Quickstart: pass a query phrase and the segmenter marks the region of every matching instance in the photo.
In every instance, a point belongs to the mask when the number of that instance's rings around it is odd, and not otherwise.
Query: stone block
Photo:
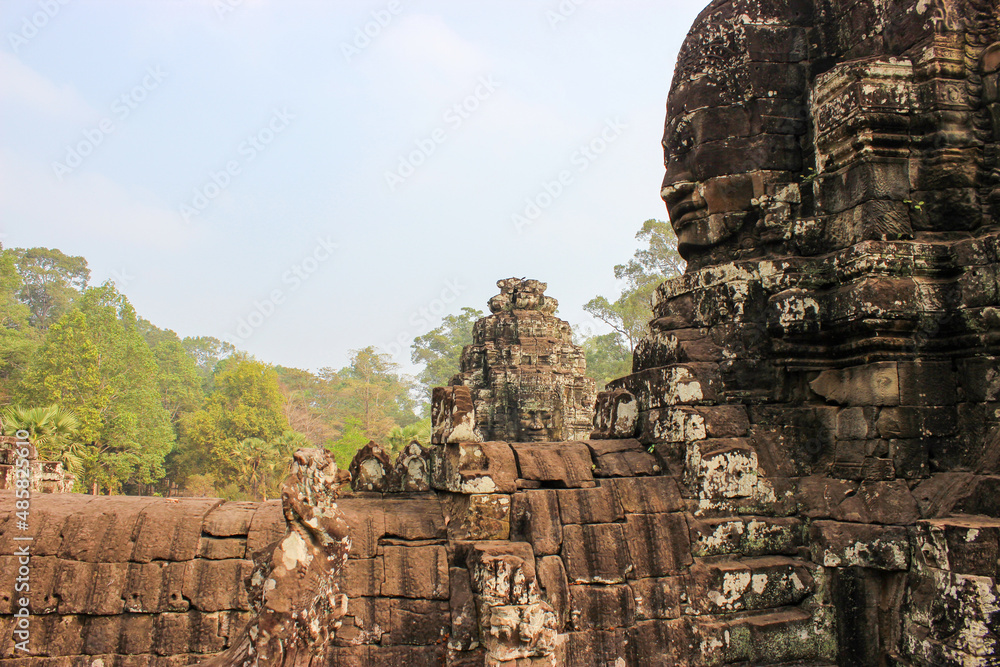
[[[924,562],[931,567],[943,569],[958,574],[996,579],[999,573],[998,560],[1000,556],[1000,519],[983,517],[955,517],[917,522],[916,531],[916,546]]]
[[[692,443],[687,449],[687,485],[701,498],[709,499],[730,498],[745,498],[753,495],[758,480],[758,463],[755,449],[744,439],[714,439]]]
[[[624,519],[624,514],[610,484],[605,483],[600,486],[588,489],[566,489],[557,491],[560,514],[563,524],[601,523],[611,523]]]
[[[497,541],[459,543],[456,555],[457,562],[464,562],[469,572],[472,589],[483,605],[496,606],[527,605],[536,600],[538,592],[536,579],[534,555],[530,546],[524,543]]]
[[[575,585],[569,587],[570,601],[570,629],[574,631],[589,630],[610,630],[631,626],[635,620],[635,603],[631,588],[626,585]]]
[[[581,442],[561,442],[559,443],[512,443],[511,447],[516,454],[519,477],[565,488],[570,488],[594,485],[593,474],[594,464],[591,457],[589,448]]]
[[[683,514],[626,514],[625,538],[632,565],[631,577],[638,578],[661,577],[676,573],[692,562],[688,525]]]
[[[889,443],[889,455],[892,461],[895,475],[901,478],[909,480],[927,478],[930,474],[929,456],[930,454],[928,444],[924,439],[891,439]]]
[[[484,442],[482,443],[451,443],[431,447],[431,483],[434,489],[456,493],[513,493],[517,488],[516,481],[518,469],[514,454],[509,445],[501,442]]]
[[[349,559],[340,572],[337,579],[340,590],[350,598],[363,597],[379,597],[382,583],[385,579],[384,559],[380,557],[363,559]]]
[[[718,364],[703,362],[679,364],[648,370],[641,374],[644,382],[648,382],[648,391],[641,392],[650,398],[648,407],[652,409],[680,405],[692,405],[716,402],[721,385],[721,381]]]
[[[701,656],[702,661],[709,665],[706,654],[700,651],[690,625],[686,618],[665,620],[652,620],[637,623],[631,635],[633,644],[632,650],[635,657],[634,664],[650,665],[650,667],[677,667],[690,662],[692,654]]]
[[[482,635],[486,651],[487,664],[503,663],[507,661],[516,661],[520,664],[537,665],[553,664],[552,659],[556,649],[557,635],[555,613],[543,602],[534,602],[521,605],[491,606],[483,608],[481,613],[482,625]]]
[[[644,621],[658,619],[675,619],[680,617],[681,611],[680,607],[682,595],[686,595],[686,582],[682,576],[675,577],[645,578],[628,581],[632,590],[635,608],[635,617],[637,621]]]
[[[904,527],[824,521],[816,521],[811,528],[813,561],[826,567],[858,567],[891,571],[906,571],[910,565],[910,543],[907,531]]]
[[[692,566],[687,576],[689,580],[687,603],[683,605],[684,613],[696,615],[714,615],[774,608],[795,605],[808,595],[813,590],[813,576],[800,560],[775,556],[768,556],[737,561],[697,562]]]
[[[81,653],[88,655],[113,654],[117,652],[121,634],[122,616],[98,616],[88,618],[85,623]],[[187,653],[189,634],[188,625],[189,619],[187,614],[158,614],[154,622],[154,651],[160,655],[173,655]],[[162,629],[168,623],[175,632],[166,637]],[[51,634],[55,626],[48,629]]]
[[[386,533],[386,517],[383,504],[380,496],[372,498],[358,497],[343,497],[337,500],[337,504],[349,526],[352,545],[348,558],[372,558],[376,556],[379,542]],[[250,546],[248,542],[248,551]]]
[[[443,546],[391,546],[387,545],[382,547],[385,571],[390,574],[382,583],[380,594],[384,597],[398,597],[431,600],[447,600],[449,596],[448,572],[449,568],[447,553]]]
[[[251,523],[259,504],[250,502],[230,502],[223,502],[211,510],[205,517],[202,527],[203,534],[218,538],[238,537],[248,535]]]
[[[845,499],[832,514],[834,519],[850,522],[905,525],[913,524],[919,517],[919,508],[904,480],[863,482],[859,486],[856,494]]]
[[[966,400],[975,402],[1000,401],[1000,358],[987,356],[979,356],[958,361],[958,379],[965,393]]]
[[[536,560],[537,579],[543,599],[547,601],[557,615],[559,632],[562,632],[569,621],[569,585],[566,570],[560,557],[556,556],[546,556]]]
[[[630,567],[629,554],[626,548],[623,527],[619,524],[591,524],[575,525],[564,526],[562,554],[570,583],[574,584],[599,583],[609,584],[624,583]]]
[[[437,645],[447,638],[450,625],[450,607],[448,601],[417,599],[390,599],[389,604],[389,623],[387,637],[383,636],[383,640],[390,644],[401,645]]]
[[[382,598],[357,597],[348,599],[347,613],[342,618],[341,627],[336,629],[334,640],[334,644],[338,646],[354,646],[378,644],[389,631],[391,622],[389,600]]]
[[[950,362],[914,361],[901,362],[897,363],[900,392],[900,406],[937,406],[954,405],[957,401],[956,386],[956,378]]]
[[[184,499],[177,503],[168,503],[164,500],[145,506],[136,522],[137,535],[132,559],[137,562],[151,562],[156,560],[187,561],[196,557],[205,516],[223,501],[212,499]]]
[[[394,494],[385,497],[381,504],[381,511],[384,517],[384,536],[409,541],[444,539],[447,535],[444,511],[438,494]]]
[[[612,479],[602,483],[607,485],[613,490],[618,503],[626,513],[662,513],[675,512],[684,508],[684,502],[676,481],[672,477],[656,476],[654,477]]]
[[[657,474],[660,470],[656,460],[638,440],[630,439],[619,440],[592,440],[583,442],[590,449],[593,462],[593,476],[603,478],[645,476]]]
[[[941,407],[905,406],[907,407],[884,408],[880,410],[876,424],[878,435],[883,438],[890,439],[921,439],[933,434],[938,437],[951,435],[955,433],[958,425],[958,418],[956,410],[951,407]]]
[[[191,608],[204,612],[215,612],[233,610],[249,610],[249,601],[246,590],[246,583],[253,571],[253,562],[240,559],[219,560],[196,559],[186,564],[182,593],[184,599],[190,602]]]
[[[841,369],[823,371],[809,385],[815,393],[827,400],[841,405],[852,406],[895,406],[900,405],[899,379],[896,362],[874,362],[869,364]]]
[[[857,482],[840,479],[832,479],[820,476],[813,476],[800,479],[796,494],[796,500],[803,514],[810,518],[832,518],[837,512],[842,502],[856,493],[858,486]]]
[[[469,573],[466,569],[452,567],[450,571],[450,634],[448,640],[448,649],[455,651],[468,651],[473,649],[479,644],[479,621]]]
[[[874,434],[874,420],[876,412],[875,408],[868,408],[855,407],[842,409],[837,416],[837,438],[841,440],[866,440]]]
[[[684,443],[702,440],[708,437],[708,432],[705,421],[705,416],[692,407],[669,407],[649,410],[642,413],[642,428],[643,440],[647,442],[661,442]]]
[[[246,553],[246,542],[245,538],[217,538],[206,536],[204,533],[199,540],[198,551],[198,557],[213,560],[238,559],[244,558]]]
[[[627,631],[620,629],[612,631],[598,630],[591,630],[566,633],[566,667],[592,667],[596,665],[614,665],[616,661],[622,661],[626,665],[631,664],[634,653],[630,649]]]
[[[694,411],[702,417],[708,438],[735,438],[747,436],[749,424],[746,408],[741,405],[718,405],[716,406],[703,406],[695,407]]]
[[[61,527],[62,539],[58,552],[61,559],[94,562],[126,562],[132,559],[137,533],[136,529],[148,509],[154,512],[165,504],[162,499],[117,497],[102,506],[102,512],[94,517],[82,511],[67,515]],[[61,508],[57,507],[43,510],[46,514],[51,513],[56,523],[60,523]],[[195,532],[201,533],[200,526],[191,526],[181,539],[186,541]],[[32,551],[40,555],[46,551],[36,540]],[[36,518],[48,521],[44,514]],[[190,520],[198,521],[193,513]],[[148,533],[143,540],[150,539]]]
[[[286,523],[282,509],[282,505],[280,499],[259,504],[252,518],[248,531],[245,558],[252,559],[257,554],[275,543],[285,535],[286,529]],[[352,529],[352,538],[356,535]],[[357,545],[356,539],[353,544]]]
[[[801,520],[794,518],[743,517],[731,518],[689,519],[693,555],[699,557],[726,555],[760,556],[775,554],[795,554],[803,544],[804,528]]]
[[[531,544],[536,554],[541,555],[558,554],[562,543],[562,525],[559,511],[558,498],[555,490],[538,489],[519,492],[513,496],[511,534],[512,540],[525,541]]]
[[[505,540],[510,537],[511,527],[511,496],[503,494],[450,494],[447,499],[447,531],[449,540]]]

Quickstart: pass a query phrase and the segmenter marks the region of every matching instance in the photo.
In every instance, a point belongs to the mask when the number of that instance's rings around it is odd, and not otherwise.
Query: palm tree
[[[73,473],[79,462],[72,440],[81,426],[79,420],[72,411],[62,409],[56,404],[45,407],[26,408],[21,406],[9,406],[3,410],[2,416],[3,430],[6,435],[13,435],[22,430],[29,432],[29,440],[34,444],[43,460],[61,460],[69,471]]]
[[[403,427],[396,426],[391,430],[386,439],[390,450],[395,453],[399,452],[414,439],[425,444],[430,442],[431,428],[430,419],[428,418]]]
[[[232,462],[237,474],[237,483],[242,489],[253,497],[261,497],[265,502],[269,495],[273,497],[280,494],[280,486],[287,475],[294,452],[298,449],[310,447],[311,443],[306,436],[294,431],[285,431],[276,439],[270,442],[257,438],[248,438],[238,443],[231,455]]]

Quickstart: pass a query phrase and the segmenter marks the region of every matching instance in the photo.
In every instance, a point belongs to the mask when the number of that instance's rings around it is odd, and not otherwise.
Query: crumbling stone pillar
[[[340,571],[347,563],[351,542],[349,525],[335,502],[338,497],[337,468],[333,455],[324,450],[306,449],[295,452],[291,474],[282,487],[282,505],[288,532],[256,568],[250,582],[250,598],[255,616],[244,629],[238,641],[223,654],[205,663],[207,667],[261,666],[305,667],[334,646],[332,640],[347,610],[348,597],[341,592],[336,582]]]

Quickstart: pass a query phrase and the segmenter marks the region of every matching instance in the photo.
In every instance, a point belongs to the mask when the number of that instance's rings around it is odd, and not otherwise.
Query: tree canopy
[[[460,359],[463,348],[473,342],[472,334],[474,323],[485,315],[482,311],[464,306],[459,313],[446,315],[439,326],[424,334],[415,338],[412,347],[411,359],[414,364],[424,364],[424,369],[416,376],[426,394],[434,387],[447,385],[453,376],[460,372]]]
[[[614,275],[623,285],[620,294],[612,300],[603,296],[596,296],[583,306],[585,310],[612,328],[613,333],[587,338],[582,343],[587,355],[588,375],[603,384],[614,378],[628,374],[631,369],[631,355],[639,341],[646,333],[651,319],[656,287],[665,279],[681,274],[684,269],[684,262],[677,251],[677,240],[669,222],[651,219],[645,221],[636,235],[636,239],[644,243],[628,262],[614,266]]]
[[[77,435],[83,447],[77,454],[82,460],[81,482],[95,489],[104,488],[116,493],[136,484],[149,484],[163,476],[163,462],[175,439],[168,412],[163,408],[157,383],[158,369],[153,355],[139,331],[134,309],[110,282],[97,287],[85,289],[78,301],[78,305],[52,324],[26,372],[17,395],[20,404],[26,406],[58,405],[75,413],[80,423]]]
[[[13,258],[22,282],[19,297],[29,307],[32,325],[43,330],[47,328],[69,310],[75,298],[86,288],[90,278],[90,271],[84,257],[66,255],[57,249],[41,248],[22,249],[18,248],[13,250]]]
[[[326,447],[345,468],[358,449],[373,440],[396,452],[415,439],[427,445],[431,425],[425,411],[431,387],[447,384],[459,372],[462,349],[472,343],[473,324],[485,314],[471,306],[444,316],[437,327],[414,339],[410,358],[420,369],[416,378],[405,375],[389,355],[371,345],[351,351],[346,366],[315,371],[269,365],[212,336],[183,336],[139,317],[126,297],[111,282],[91,287],[87,260],[48,248],[0,248],[0,400],[6,429],[29,429],[43,456],[62,461],[78,476],[78,490],[96,493],[190,493],[245,500],[274,497],[296,447]],[[615,267],[615,275],[626,285],[617,299],[595,298],[586,308],[615,328],[612,333],[581,339],[590,375],[602,383],[628,373],[632,348],[649,320],[650,298],[655,285],[682,265],[668,224],[650,219],[636,236],[644,245],[629,262]]]

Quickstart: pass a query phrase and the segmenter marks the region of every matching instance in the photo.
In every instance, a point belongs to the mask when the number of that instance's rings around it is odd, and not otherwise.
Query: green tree
[[[361,420],[355,416],[348,416],[343,426],[342,435],[335,441],[326,446],[335,456],[338,467],[347,470],[357,451],[366,445],[371,440],[365,433]]]
[[[187,353],[193,358],[203,382],[203,387],[206,392],[212,391],[211,383],[218,363],[236,352],[235,346],[230,343],[211,337],[204,336],[200,337],[188,337],[183,339],[182,344]]]
[[[606,334],[593,336],[582,341],[582,347],[586,356],[587,370],[587,375],[595,380],[601,388],[612,380],[627,375],[631,372],[632,358],[630,351],[623,343],[620,335],[616,331]]]
[[[390,355],[380,352],[374,346],[352,351],[351,364],[336,374],[343,405],[350,415],[357,418],[366,437],[377,442],[385,442],[386,437],[393,427],[409,424],[418,419],[414,411],[415,402],[410,394],[413,385],[412,380],[398,373],[399,365],[392,361]]]
[[[41,248],[14,248],[13,252],[14,260],[23,284],[18,297],[29,307],[31,323],[38,329],[45,330],[67,312],[86,287],[90,278],[90,271],[83,257],[66,255],[57,249]]]
[[[207,399],[203,408],[184,416],[181,420],[182,443],[177,455],[171,461],[173,472],[180,482],[190,474],[213,473],[217,479],[234,479],[239,477],[239,465],[234,453],[240,451],[241,443],[249,439],[258,439],[267,442],[275,441],[290,428],[284,413],[284,400],[274,368],[243,353],[237,353],[218,366],[215,378],[215,390]]]
[[[205,399],[201,379],[193,359],[185,350],[180,341],[163,340],[151,348],[158,367],[158,384],[162,403],[172,419],[176,423],[182,414],[191,412],[201,407]]]
[[[335,427],[332,409],[333,398],[327,381],[305,370],[277,366],[275,369],[278,374],[281,390],[286,399],[285,414],[292,429],[304,435],[314,447],[324,447],[340,437],[340,431]]]
[[[147,320],[138,317],[138,327],[154,355],[159,372],[157,378],[163,405],[170,415],[172,422],[176,423],[182,413],[191,412],[201,407],[204,400],[204,392],[202,388],[202,379],[193,356],[189,354],[178,335],[174,331],[157,327]]]
[[[280,495],[280,485],[288,475],[293,454],[298,449],[311,446],[309,442],[302,434],[287,430],[280,437],[269,441],[258,438],[249,438],[240,442],[231,450],[227,452],[227,462],[235,474],[231,479],[244,492],[254,499],[266,500]]]
[[[585,310],[610,326],[619,337],[622,344],[627,346],[630,354],[647,330],[648,324],[652,317],[652,307],[656,288],[663,280],[680,274],[683,270],[684,262],[677,252],[677,241],[669,222],[651,219],[644,222],[635,238],[647,244],[635,252],[633,258],[626,263],[614,266],[615,277],[626,282],[620,294],[614,301],[599,295],[583,306]]]
[[[80,427],[80,421],[73,412],[61,409],[58,405],[29,408],[13,405],[4,409],[2,415],[3,430],[6,435],[14,435],[21,430],[27,431],[30,439],[37,449],[40,459],[44,460],[68,462],[66,456]],[[74,467],[67,464],[67,468]]]
[[[394,427],[387,436],[386,444],[389,451],[396,453],[400,452],[406,445],[415,440],[426,446],[430,442],[431,430],[431,419],[428,417],[404,427]]]
[[[446,386],[454,375],[460,372],[460,361],[463,348],[473,342],[472,333],[475,322],[484,316],[484,312],[465,306],[460,313],[445,316],[439,326],[423,335],[416,337],[412,345],[411,359],[414,364],[423,364],[424,368],[418,373],[417,378],[425,393],[429,394],[430,389],[436,386]]]
[[[83,445],[73,453],[81,459],[81,475],[78,481],[96,493],[102,489],[112,493],[137,489],[162,477],[164,458],[173,445],[174,437],[168,414],[161,404],[157,381],[157,366],[152,353],[139,331],[134,310],[128,300],[109,282],[84,292],[76,308],[68,312],[52,325],[26,373],[18,393],[21,404],[34,405],[57,404],[76,413],[80,423],[77,436]]]
[[[14,251],[3,249],[0,253],[0,403],[8,403],[12,398],[13,391],[22,377],[41,338],[37,330],[30,326],[31,312],[27,305],[21,302],[19,296],[23,287],[23,282],[17,271]]]

